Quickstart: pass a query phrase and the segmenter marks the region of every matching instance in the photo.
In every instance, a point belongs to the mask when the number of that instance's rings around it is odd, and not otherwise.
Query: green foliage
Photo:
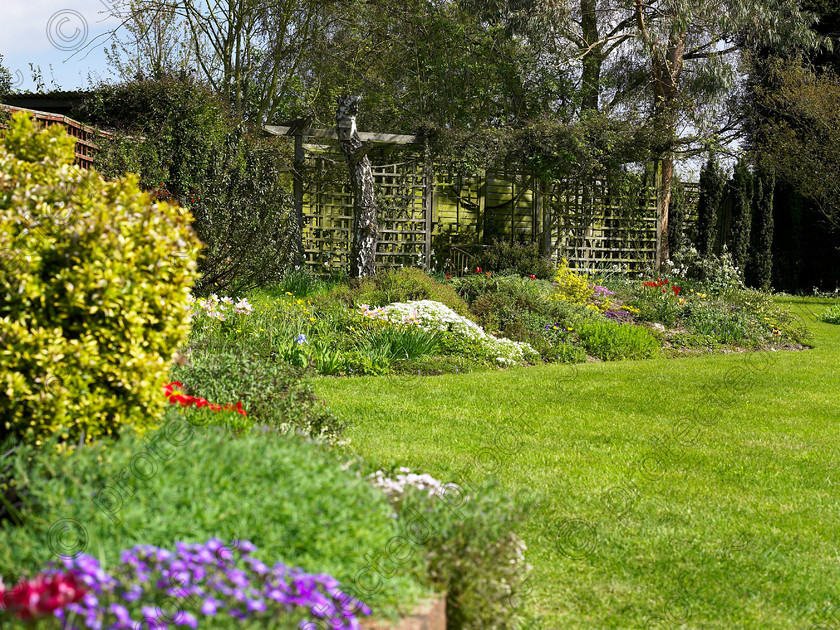
[[[672,184],[672,188],[671,199],[669,208],[668,231],[668,243],[670,252],[674,252],[678,251],[684,247],[686,243],[686,213],[688,210],[688,201],[686,198],[685,189],[682,183],[679,179],[675,178]]]
[[[316,276],[308,269],[301,269],[291,268],[287,269],[279,283],[271,287],[270,291],[272,294],[281,295],[288,292],[297,297],[308,297],[321,292],[326,288],[325,282]]]
[[[730,196],[732,200],[732,223],[729,235],[733,260],[735,266],[742,270],[746,269],[750,256],[753,189],[753,177],[748,168],[746,160],[742,157],[736,164],[732,178],[728,184]]]
[[[186,337],[188,330],[186,295],[195,277],[194,257],[198,246],[183,208],[163,202],[156,203],[138,189],[135,177],[108,182],[95,172],[72,166],[74,142],[59,125],[38,132],[24,113],[15,115],[0,147],[0,251],[7,253],[0,258],[0,410],[4,430],[30,443],[55,433],[63,440],[96,439],[119,431],[130,424],[140,431],[154,427],[165,402],[161,394],[172,355]]]
[[[482,326],[490,330],[503,330],[508,323],[517,321],[527,312],[539,318],[534,322],[540,326],[557,322],[572,323],[583,317],[591,317],[592,313],[580,305],[564,300],[553,299],[553,289],[550,283],[514,276],[488,277],[479,274],[460,278],[456,282],[457,291],[470,305],[470,309]]]
[[[521,628],[522,598],[529,590],[527,580],[531,569],[522,556],[526,546],[515,532],[523,527],[534,502],[523,496],[512,497],[505,493],[497,481],[491,479],[471,486],[448,485],[442,496],[428,497],[425,492],[409,490],[395,502],[403,519],[415,518],[432,530],[423,550],[430,577],[437,588],[447,590],[447,627],[468,630],[483,630],[487,628]]]
[[[628,325],[622,325],[615,322],[602,320],[593,320],[580,323],[576,329],[581,341],[588,353],[604,361],[608,361],[620,359],[641,359],[650,358],[657,355],[661,347],[660,343],[654,335],[643,327]]]
[[[803,59],[791,58],[771,58],[754,64],[753,71],[756,76],[752,94],[756,110],[754,114],[754,143],[760,152],[763,167],[774,169],[778,178],[794,186],[797,191],[815,204],[819,211],[831,222],[836,224],[840,215],[840,109],[836,106],[840,97],[840,77],[831,68],[813,69]]]
[[[731,288],[743,288],[743,271],[735,265],[731,254],[725,249],[720,255],[712,254],[704,256],[699,253],[697,249],[690,247],[675,253],[672,259],[675,272],[679,277],[698,282],[703,287],[711,293],[720,293]]]
[[[822,312],[819,317],[821,321],[831,324],[840,324],[840,302]]]
[[[527,276],[534,275],[539,279],[551,279],[555,272],[554,265],[541,254],[537,243],[511,243],[505,240],[495,240],[489,248],[484,249],[476,259],[474,264],[485,272],[491,272],[506,275],[517,274]]]
[[[722,169],[714,155],[711,155],[701,171],[700,178],[700,194],[697,211],[698,215],[697,224],[697,249],[701,256],[706,256],[714,253],[718,227],[719,215],[725,189],[726,179]]]
[[[772,252],[774,225],[774,197],[775,177],[772,171],[768,172],[760,172],[755,178],[755,186],[753,200],[752,256],[747,271],[751,285],[766,291],[771,290],[773,257]]]
[[[382,348],[387,357],[392,361],[403,360],[413,360],[428,354],[434,354],[440,346],[442,333],[432,331],[426,331],[414,325],[399,325],[397,326],[384,326],[366,329],[360,334],[363,348]]]
[[[232,115],[226,104],[206,87],[188,79],[163,78],[116,85],[102,85],[87,98],[77,114],[82,120],[116,130],[116,140],[101,140],[103,148],[96,160],[108,177],[130,172],[138,173],[142,186],[163,198],[174,198],[193,212],[195,231],[205,246],[198,264],[201,277],[194,290],[201,295],[216,291],[236,293],[277,282],[293,261],[299,242],[291,210],[291,180],[288,168],[291,160],[286,146],[252,133]]]
[[[337,303],[352,306],[367,304],[371,306],[383,306],[391,303],[421,300],[432,300],[443,304],[462,316],[470,317],[469,308],[451,285],[436,281],[422,270],[415,268],[401,268],[382,272],[373,278],[364,279],[350,286],[344,285],[337,286],[321,299],[317,301],[322,304]]]
[[[333,443],[340,441],[345,426],[329,412],[315,396],[301,368],[293,361],[279,362],[265,356],[213,349],[191,352],[188,366],[173,367],[172,378],[183,383],[188,394],[224,404],[241,401],[248,414],[248,425],[265,425],[283,433],[292,432]]]
[[[203,542],[214,536],[224,540],[247,539],[259,547],[258,558],[268,563],[282,561],[310,572],[330,572],[353,594],[355,575],[368,564],[363,554],[384,552],[392,537],[402,533],[383,494],[344,466],[338,457],[314,445],[270,432],[255,432],[236,438],[228,431],[213,427],[194,428],[175,410],[170,411],[166,426],[144,440],[127,435],[114,442],[106,441],[59,456],[52,449],[18,448],[11,459],[11,476],[24,504],[14,520],[0,522],[0,573],[8,585],[21,573],[32,575],[59,552],[71,554],[85,549],[100,558],[105,569],[118,563],[120,550],[143,544],[171,546],[174,541]],[[418,581],[424,574],[418,557],[400,564],[400,569],[378,592],[360,596],[380,614],[410,603],[420,592]],[[57,523],[70,529],[58,536],[50,528]],[[7,474],[0,485],[12,482]]]
[[[12,77],[10,73],[3,64],[3,55],[0,53],[0,102],[2,102],[4,97],[10,93],[12,88]]]
[[[577,273],[569,269],[567,260],[563,258],[556,272],[555,280],[556,286],[555,298],[564,300],[573,304],[584,305],[593,297],[593,289],[589,282],[588,276]]]

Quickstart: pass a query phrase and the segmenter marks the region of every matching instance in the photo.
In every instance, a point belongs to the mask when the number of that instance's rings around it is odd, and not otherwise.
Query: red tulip
[[[476,273],[481,273],[482,271],[480,267],[476,267]]]
[[[532,279],[536,279],[536,277],[537,276],[533,275],[528,276]]]
[[[672,288],[674,292],[675,297],[678,295],[682,288],[682,287],[673,286]]]
[[[451,279],[451,275],[450,274],[446,274],[445,277],[446,280]]]

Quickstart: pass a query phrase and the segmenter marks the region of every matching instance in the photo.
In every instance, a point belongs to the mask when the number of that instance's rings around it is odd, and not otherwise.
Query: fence
[[[64,126],[68,133],[76,139],[74,163],[83,168],[92,168],[99,146],[94,142],[97,137],[111,138],[111,134],[97,130],[65,116],[31,109],[0,104],[0,108],[12,114],[21,111],[29,113],[35,120],[46,126],[58,124]],[[4,124],[0,123],[0,128],[5,128]]]
[[[642,179],[627,178],[623,181],[542,181],[532,173],[501,170],[470,171],[432,164],[419,136],[360,132],[361,140],[375,143],[376,148],[369,153],[380,207],[377,265],[383,267],[417,266],[440,269],[457,275],[469,268],[476,253],[497,239],[536,244],[551,259],[566,258],[573,269],[593,271],[605,268],[636,275],[652,265],[656,249],[657,198],[653,187],[645,185]],[[334,143],[335,131],[287,127],[266,126],[266,132],[295,138],[295,205],[301,223],[305,264],[319,274],[347,268],[353,220],[353,199],[346,166]],[[0,104],[8,112],[25,111],[45,125],[62,124],[76,140],[75,163],[85,168],[92,168],[98,149],[95,138],[112,136],[59,114]],[[697,186],[687,184],[686,226],[694,223]],[[304,138],[322,139],[320,144],[304,144]]]
[[[467,171],[431,164],[422,148],[422,137],[361,133],[361,139],[374,142],[377,148],[369,153],[380,208],[377,262],[379,267],[422,266],[459,274],[469,267],[476,253],[497,239],[538,244],[542,252],[554,259],[565,257],[573,269],[590,271],[606,268],[632,274],[641,273],[653,264],[656,248],[657,199],[654,186],[646,186],[642,177],[628,177],[621,181],[542,181],[533,174],[505,170]],[[335,132],[289,127],[265,127],[271,134],[293,136],[296,144],[296,201],[301,219],[306,264],[320,274],[347,267],[352,220],[353,199],[346,164],[333,143],[304,144],[303,138],[335,139]],[[686,224],[693,223],[697,186],[687,185]]]

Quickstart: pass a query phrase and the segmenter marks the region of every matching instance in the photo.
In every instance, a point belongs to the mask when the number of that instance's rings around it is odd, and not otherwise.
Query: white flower
[[[470,320],[459,315],[441,303],[429,300],[422,300],[404,303],[393,303],[375,310],[362,312],[367,316],[392,323],[412,323],[427,331],[451,332],[469,339],[479,341],[487,353],[500,357],[502,363],[515,364],[523,361],[526,353],[535,353],[530,344],[497,338],[488,334],[478,325]]]

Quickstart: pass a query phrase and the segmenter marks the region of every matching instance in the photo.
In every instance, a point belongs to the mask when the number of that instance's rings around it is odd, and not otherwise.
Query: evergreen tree
[[[766,291],[770,290],[772,281],[772,251],[774,224],[773,209],[774,199],[775,177],[772,172],[763,171],[756,174],[754,181],[752,247],[751,263],[749,267],[749,279],[751,285]]]
[[[697,239],[697,250],[703,256],[713,254],[717,235],[718,220],[719,212],[723,198],[725,182],[721,168],[714,155],[710,154],[708,161],[701,171],[700,178],[700,194],[698,204]]]
[[[736,164],[732,177],[728,184],[732,202],[732,222],[729,237],[729,245],[735,265],[743,271],[749,259],[750,238],[752,211],[753,181],[746,160],[742,157]]]

